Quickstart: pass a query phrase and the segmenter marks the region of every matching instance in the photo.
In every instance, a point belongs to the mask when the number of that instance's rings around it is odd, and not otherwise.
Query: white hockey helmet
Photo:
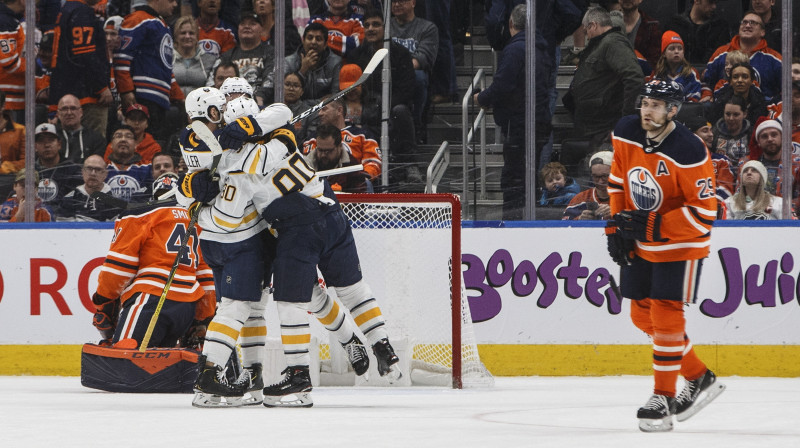
[[[228,77],[223,83],[220,87],[220,91],[224,94],[227,99],[229,95],[237,93],[244,94],[251,98],[252,98],[254,92],[252,86],[244,78],[238,77]]]
[[[263,135],[272,131],[288,125],[293,116],[292,112],[289,107],[282,103],[273,103],[258,113],[258,123],[261,127]]]
[[[185,99],[185,106],[186,112],[190,119],[202,118],[214,123],[218,123],[221,121],[224,108],[226,102],[225,97],[219,90],[213,87],[201,87],[190,92]],[[209,114],[211,107],[216,107],[220,113],[220,118],[216,120],[212,119]]]
[[[166,172],[159,176],[152,184],[152,199],[157,200],[166,199],[175,196],[178,186],[179,178],[177,174],[170,172]]]
[[[248,115],[253,116],[259,113],[260,109],[256,101],[251,98],[244,96],[240,96],[228,102],[226,108],[224,115],[225,123],[232,123],[237,119]]]

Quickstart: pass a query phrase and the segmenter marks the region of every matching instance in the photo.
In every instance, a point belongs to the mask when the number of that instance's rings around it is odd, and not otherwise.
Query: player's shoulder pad
[[[197,152],[211,151],[211,149],[201,140],[190,126],[183,129],[179,138],[179,144],[182,151]]]
[[[676,127],[659,148],[664,154],[672,159],[679,165],[693,165],[701,162],[710,156],[706,147],[699,138],[681,123],[676,122]]]
[[[613,132],[615,137],[636,142],[645,142],[645,131],[642,129],[639,115],[635,114],[622,117],[617,123]]]
[[[294,132],[284,126],[275,130],[270,133],[270,139],[276,139],[284,143],[291,152],[297,148],[296,138]]]

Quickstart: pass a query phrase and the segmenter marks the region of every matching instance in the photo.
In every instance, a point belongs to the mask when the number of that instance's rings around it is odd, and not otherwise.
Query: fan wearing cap
[[[262,25],[257,14],[251,10],[242,11],[238,29],[238,43],[235,47],[221,55],[215,67],[222,65],[233,64],[238,67],[238,76],[246,80],[253,90],[254,97],[261,106],[272,102],[270,96],[263,93],[261,87],[268,75],[273,71],[274,63],[274,51],[271,45],[261,39]]]
[[[739,190],[733,195],[725,200],[727,215],[726,219],[747,220],[772,220],[783,219],[783,201],[781,197],[770,194],[766,185],[768,174],[766,167],[760,162],[755,160],[750,160],[742,166]]]
[[[347,93],[344,98],[347,113],[344,121],[349,125],[362,127],[362,113],[364,106],[363,100],[364,96],[363,87],[359,85]],[[339,78],[339,91],[343,90],[353,85],[363,73],[360,67],[355,64],[346,64],[341,67]]]
[[[563,220],[597,220],[602,219],[606,220],[611,217],[609,204],[608,181],[611,165],[613,158],[613,153],[609,151],[600,151],[591,156],[589,164],[593,187],[582,191],[572,198],[564,212]]]
[[[71,94],[78,98],[83,109],[83,125],[97,132],[105,138],[108,119],[108,107],[113,101],[110,85],[110,66],[104,37],[103,22],[97,19],[93,8],[100,0],[65,1],[58,17],[55,28],[55,51],[50,82],[50,110],[55,111],[60,98],[67,94]]]
[[[156,141],[152,135],[146,131],[149,125],[149,110],[146,106],[136,103],[126,108],[124,116],[124,123],[134,131],[135,151],[142,158],[137,162],[142,165],[152,163],[152,159],[154,155],[162,150],[161,146]],[[104,158],[107,163],[111,163],[112,146],[110,141],[104,153]]]
[[[701,101],[702,86],[699,79],[699,74],[687,60],[684,56],[684,50],[683,41],[678,34],[673,31],[667,31],[663,33],[661,41],[661,54],[656,63],[655,69],[648,80],[653,78],[668,79],[676,82],[682,86],[684,93],[684,101],[691,102],[697,102]]]
[[[768,192],[774,195],[781,195],[782,159],[782,124],[779,120],[767,119],[760,122],[757,126],[754,134],[755,140],[755,145],[751,144],[749,156],[744,160],[756,160],[762,163],[768,173],[765,179],[766,186],[765,187]],[[794,179],[794,185],[797,185],[798,177],[800,174],[800,155],[792,153],[791,158],[792,167],[791,171]]]
[[[25,220],[23,209],[26,200],[25,181],[25,169],[23,168],[16,173],[13,188],[15,195],[0,206],[0,221],[17,222],[24,222]],[[41,200],[35,194],[34,196],[36,203],[34,211],[34,222],[45,222],[54,221],[54,214],[47,205],[43,204]],[[34,184],[38,184],[39,178],[37,173],[34,173]]]
[[[35,169],[39,173],[40,181],[38,185],[38,195],[46,204],[55,204],[69,192],[81,183],[81,166],[69,160],[63,160],[60,154],[61,144],[55,126],[49,123],[43,123],[35,128],[35,146],[36,160]]]

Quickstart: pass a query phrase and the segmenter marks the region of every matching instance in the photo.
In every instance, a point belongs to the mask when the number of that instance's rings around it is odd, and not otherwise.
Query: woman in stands
[[[724,112],[724,105],[729,99],[735,95],[744,99],[745,107],[745,113],[747,120],[751,123],[756,123],[760,117],[768,116],[767,104],[765,97],[755,83],[756,72],[748,62],[733,64],[731,68],[730,79],[728,83],[715,92],[710,114],[710,118],[712,122],[721,118]]]
[[[656,68],[648,80],[656,78],[674,81],[683,87],[685,102],[699,102],[701,99],[701,94],[702,86],[699,80],[699,74],[688,61],[684,56],[684,47],[683,42],[679,35],[673,31],[665,31],[662,36],[661,49],[662,53],[656,64]]]
[[[214,54],[205,52],[199,45],[198,37],[199,33],[197,24],[194,18],[190,16],[183,16],[177,19],[174,28],[174,55],[173,68],[175,79],[185,95],[199,87],[204,87],[217,58]]]
[[[783,205],[782,198],[770,194],[766,189],[767,170],[761,162],[756,160],[751,160],[744,164],[741,173],[740,188],[735,194],[725,200],[727,211],[727,219],[750,220],[774,220],[783,219],[782,213]]]

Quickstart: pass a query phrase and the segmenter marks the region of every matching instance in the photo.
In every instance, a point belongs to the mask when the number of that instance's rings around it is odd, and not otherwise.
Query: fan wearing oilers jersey
[[[631,318],[635,326],[649,335],[653,344],[653,368],[655,380],[653,395],[637,413],[640,430],[648,432],[673,430],[673,415],[680,421],[688,419],[719,395],[725,387],[697,356],[686,333],[683,306],[695,301],[703,259],[709,255],[711,229],[717,210],[712,162],[704,143],[683,125],[674,121],[683,99],[682,87],[672,81],[656,79],[645,84],[637,101],[640,114],[622,117],[611,136],[614,152],[608,187],[612,217],[606,228],[609,253],[614,261],[621,266],[620,283],[622,296],[631,299]],[[685,378],[685,384],[680,394],[675,393],[679,374]]]
[[[313,291],[317,283],[317,266],[328,284],[334,288],[343,304],[349,308],[354,319],[369,341],[377,360],[379,374],[396,380],[401,375],[396,366],[398,359],[389,341],[383,316],[367,284],[363,281],[353,235],[346,218],[328,185],[319,179],[298,151],[292,132],[285,127],[293,116],[286,104],[274,104],[255,114],[236,117],[236,102],[245,98],[238,98],[227,105],[226,121],[230,121],[218,137],[223,147],[241,148],[237,172],[257,181],[251,188],[253,203],[278,235],[273,271],[274,295],[281,323],[281,334],[288,366],[283,381],[264,388],[264,405],[269,406],[311,406],[313,402],[310,397],[309,352],[310,334],[307,311],[312,311],[328,329],[334,310],[338,319],[338,304],[329,298],[320,303]],[[360,342],[354,334],[350,342]],[[340,342],[344,343],[341,333],[337,333]],[[253,143],[246,141],[254,138],[259,140]]]

